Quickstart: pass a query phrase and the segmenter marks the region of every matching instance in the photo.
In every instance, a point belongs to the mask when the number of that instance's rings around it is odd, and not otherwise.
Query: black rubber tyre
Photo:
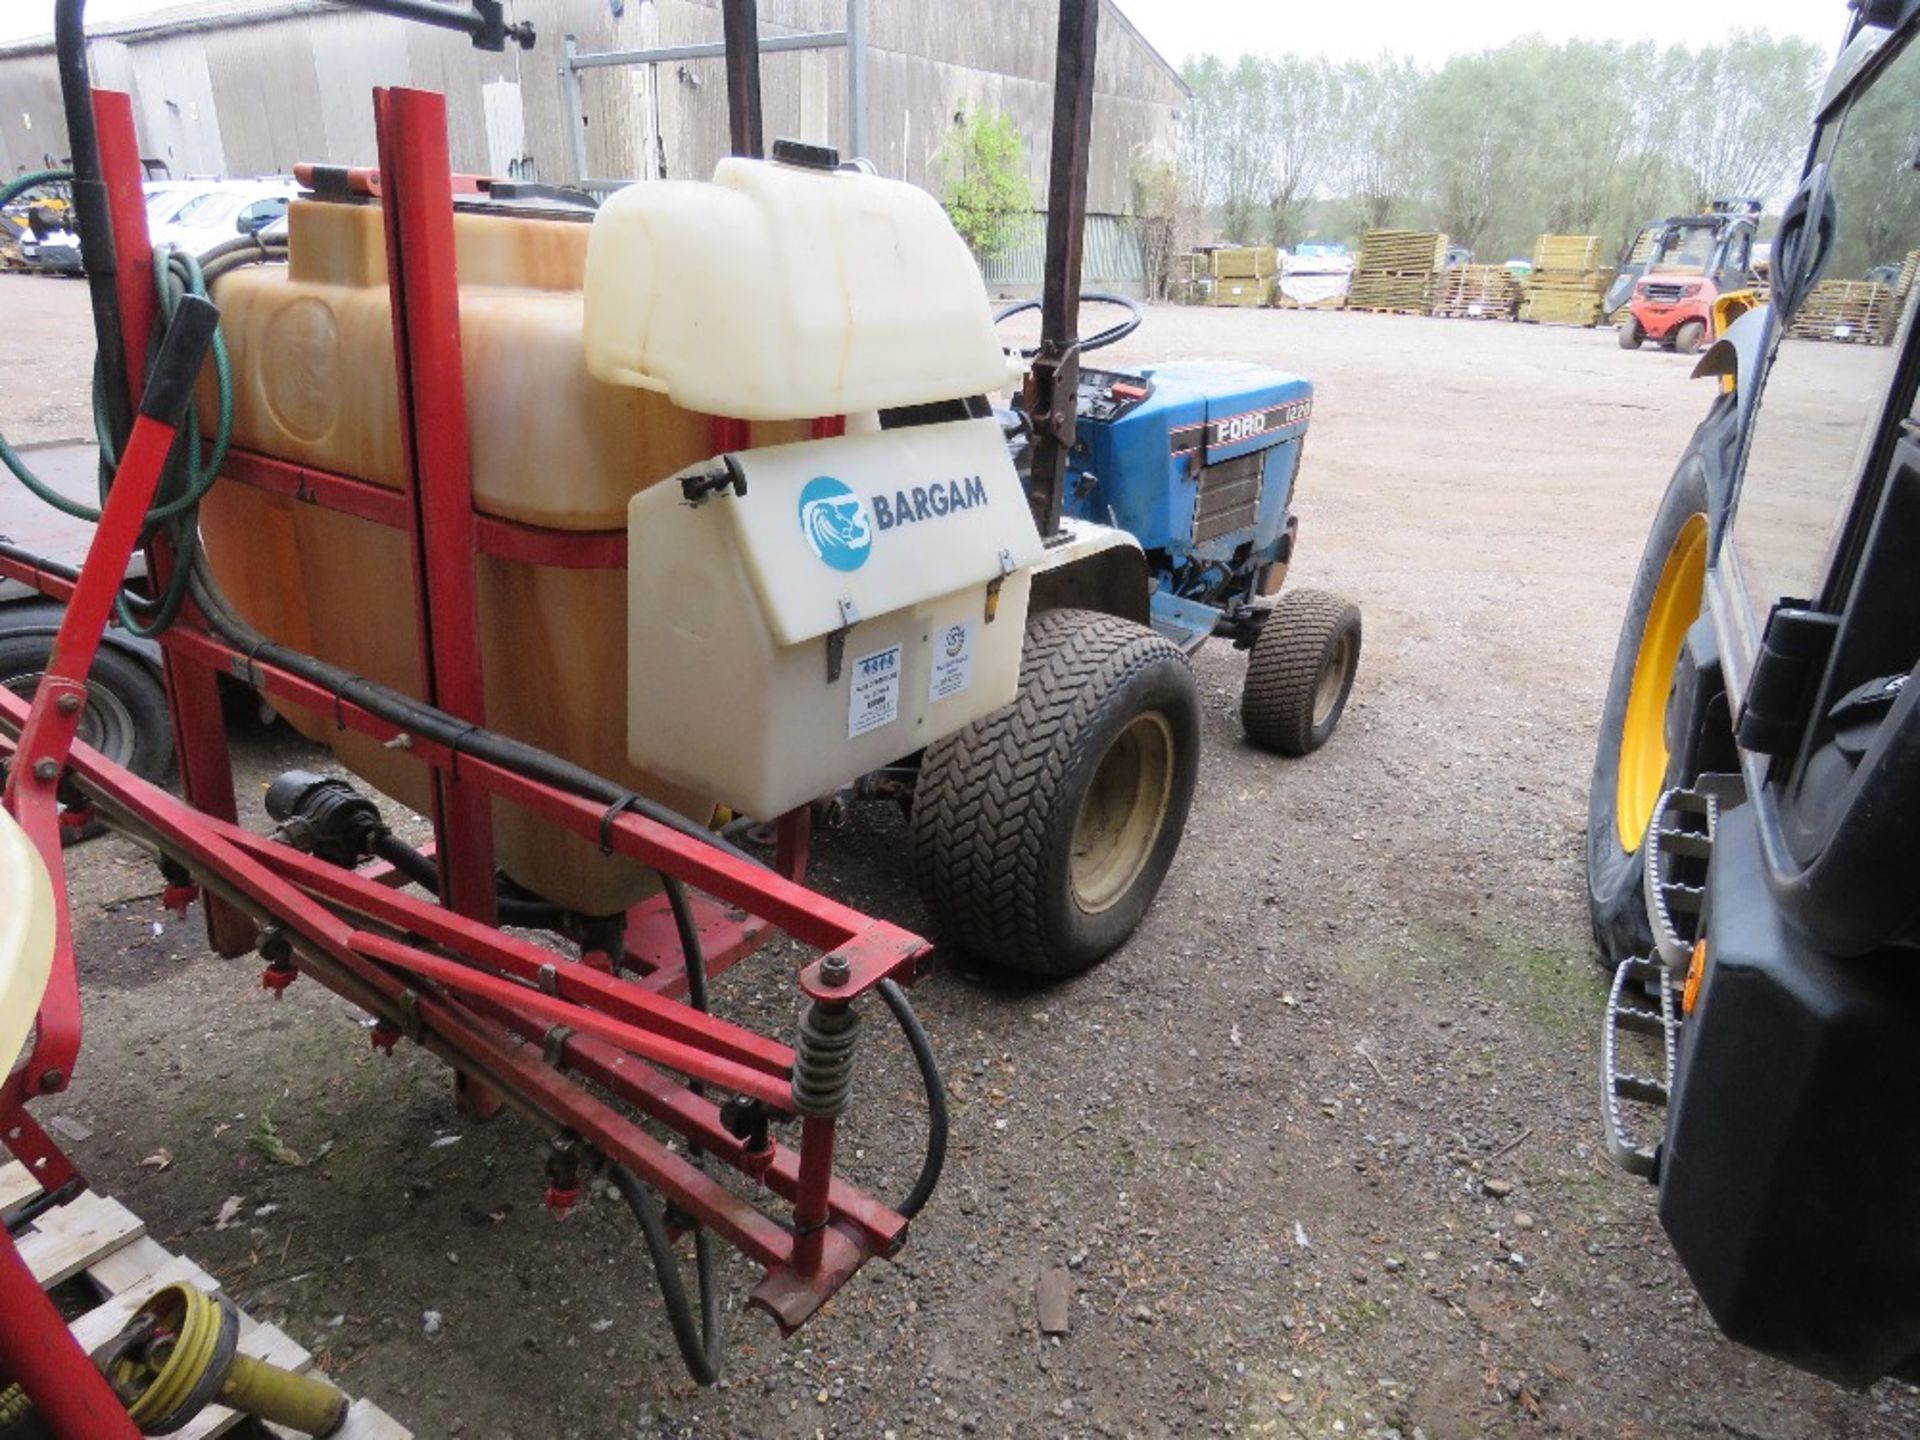
[[[1619,325],[1617,332],[1618,345],[1625,350],[1638,350],[1644,341],[1645,331],[1638,320],[1630,316]]]
[[[940,943],[1014,970],[1047,977],[1075,976],[1107,956],[1131,935],[1149,908],[1179,847],[1198,771],[1200,706],[1191,667],[1179,649],[1144,626],[1092,611],[1046,611],[1029,622],[1016,701],[926,749],[910,820],[915,878]],[[1121,824],[1101,824],[1102,816],[1119,816]]]
[[[173,736],[167,699],[161,682],[142,661],[108,645],[98,651],[89,675],[89,694],[77,738],[138,776],[157,783],[166,779],[173,762]],[[42,631],[0,636],[0,684],[30,700],[50,653],[52,637]]]
[[[1309,754],[1325,743],[1337,726],[1350,693],[1360,656],[1362,628],[1360,609],[1339,595],[1303,588],[1282,594],[1255,641],[1243,686],[1241,721],[1248,738],[1262,747],[1293,757]]]
[[[1690,355],[1698,352],[1705,337],[1706,329],[1703,323],[1697,320],[1689,320],[1682,323],[1674,332],[1674,348],[1677,354]]]
[[[1651,954],[1652,936],[1643,890],[1644,848],[1627,851],[1620,841],[1618,821],[1622,737],[1644,632],[1667,558],[1691,517],[1709,511],[1709,488],[1698,436],[1675,473],[1658,507],[1635,577],[1619,637],[1602,716],[1590,788],[1587,845],[1587,874],[1590,916],[1600,964],[1611,971],[1622,959]],[[1691,782],[1692,776],[1674,774],[1671,765],[1665,782],[1669,785]],[[1688,747],[1670,743],[1670,751],[1677,756]]]

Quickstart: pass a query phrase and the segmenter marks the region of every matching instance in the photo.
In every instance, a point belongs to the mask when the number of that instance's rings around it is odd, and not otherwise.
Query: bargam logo
[[[862,567],[871,553],[873,529],[864,502],[848,485],[834,478],[822,476],[809,481],[800,494],[798,514],[801,526],[816,556],[834,569],[849,572]]]

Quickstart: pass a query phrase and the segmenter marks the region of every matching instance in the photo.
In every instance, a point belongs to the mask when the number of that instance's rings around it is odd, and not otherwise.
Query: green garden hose
[[[164,531],[176,559],[163,594],[155,601],[123,590],[116,604],[120,623],[135,636],[154,637],[171,625],[186,597],[199,545],[198,506],[218,476],[230,443],[234,413],[231,369],[224,337],[216,329],[211,348],[217,395],[217,415],[210,446],[203,447],[198,411],[190,409],[141,531],[142,545]],[[256,238],[224,244],[210,253],[206,267],[194,256],[165,245],[153,251],[154,282],[163,329],[187,294],[207,298],[209,281],[237,264],[269,257],[280,249]],[[36,497],[71,517],[95,524],[101,508],[68,498],[38,478],[1,434],[0,461]],[[117,450],[107,424],[100,370],[96,357],[93,393],[94,424],[100,451],[100,494],[103,507],[117,463]],[[38,186],[70,180],[70,171],[46,170],[27,173],[0,186],[0,208]]]

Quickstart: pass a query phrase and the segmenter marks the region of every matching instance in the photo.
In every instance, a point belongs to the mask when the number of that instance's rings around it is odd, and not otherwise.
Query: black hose
[[[701,1385],[711,1385],[718,1378],[721,1355],[721,1314],[717,1278],[707,1230],[694,1227],[695,1262],[700,1296],[700,1314],[697,1321],[684,1286],[662,1210],[651,1189],[623,1165],[611,1165],[611,1178],[637,1219],[655,1268],[664,1307],[678,1347],[690,1375]]]
[[[615,810],[632,810],[661,825],[750,864],[764,867],[761,861],[685,817],[588,770],[541,749],[459,719],[435,707],[330,663],[272,641],[237,615],[211,575],[202,553],[197,559],[191,591],[213,630],[248,657],[264,660],[361,707],[389,723],[442,745],[582,798],[608,804],[610,819]]]
[[[902,987],[890,978],[879,981],[876,990],[900,1026],[920,1072],[928,1103],[928,1135],[925,1155],[919,1175],[904,1200],[895,1207],[899,1213],[911,1219],[921,1211],[937,1185],[944,1165],[949,1133],[949,1117],[946,1090],[929,1039]]]
[[[382,830],[371,839],[370,848],[377,857],[386,861],[411,881],[436,896],[439,892],[439,873],[434,861],[390,831]],[[496,896],[496,916],[501,922],[525,928],[556,929],[563,917],[560,908],[546,902],[500,894]]]

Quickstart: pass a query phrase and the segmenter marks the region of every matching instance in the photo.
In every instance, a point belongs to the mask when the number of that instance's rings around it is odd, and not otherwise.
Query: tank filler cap
[[[811,143],[789,138],[777,138],[772,143],[770,157],[775,162],[817,171],[833,171],[840,166],[840,154],[834,147]]]

